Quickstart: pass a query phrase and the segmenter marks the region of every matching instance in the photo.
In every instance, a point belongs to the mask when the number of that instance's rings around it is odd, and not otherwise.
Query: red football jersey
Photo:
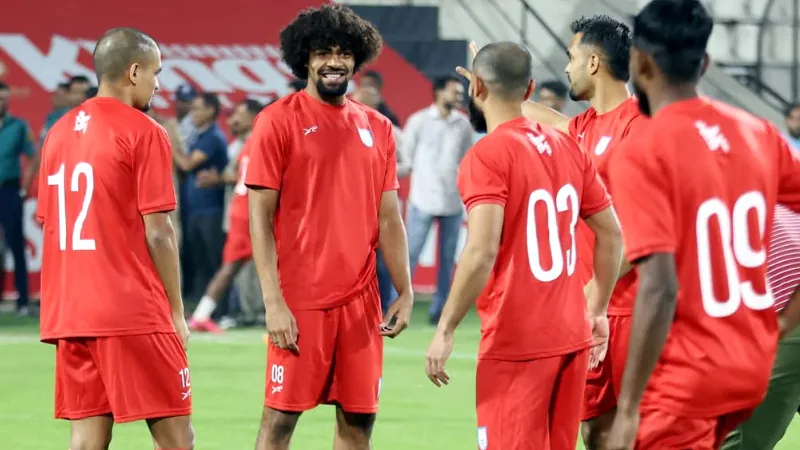
[[[93,98],[67,113],[49,132],[42,150],[38,197],[37,216],[43,223],[43,249],[41,301],[41,339],[48,340],[70,337],[92,337],[174,332],[168,299],[147,247],[142,215],[175,210],[176,202],[172,178],[172,154],[166,131],[145,114],[112,98]]]
[[[615,205],[621,221],[627,256],[631,262],[655,253],[674,253],[679,286],[676,314],[665,346],[650,381],[642,404],[687,417],[714,417],[758,405],[766,391],[777,346],[778,331],[772,296],[765,281],[767,242],[776,200],[794,210],[800,210],[800,157],[791,151],[774,126],[743,111],[714,100],[699,98],[673,103],[661,111],[617,151],[610,173]]]
[[[280,191],[279,208],[274,222],[281,289],[288,306],[297,309],[326,309],[347,303],[375,278],[376,262],[375,252],[378,242],[378,214],[383,192],[398,189],[395,142],[391,122],[375,110],[348,99],[340,106],[321,103],[302,91],[277,100],[258,115],[251,138],[250,161],[245,179],[246,184]]]
[[[229,208],[229,214],[231,218],[236,219],[249,220],[248,201],[247,195],[248,191],[245,182],[248,167],[250,160],[250,138],[245,143],[238,157],[238,181],[234,188],[232,197]]]
[[[468,210],[479,204],[497,204],[504,207],[504,221],[499,251],[489,282],[476,303],[482,326],[479,359],[525,360],[565,354],[588,347],[592,341],[582,282],[576,274],[577,259],[576,226],[579,218],[585,218],[610,206],[610,199],[591,162],[572,139],[552,129],[521,118],[503,124],[478,142],[466,155],[459,168],[458,185],[462,198]]]
[[[570,121],[569,130],[572,137],[576,139],[593,161],[602,180],[608,186],[608,174],[614,148],[647,119],[639,110],[638,102],[633,96],[614,109],[604,114],[598,114],[594,108],[590,108]],[[609,304],[608,315],[632,315],[637,287],[636,269],[633,269],[617,282]],[[594,232],[581,220],[578,226],[579,244],[579,270],[584,283],[588,282],[593,274],[593,254],[595,239]],[[613,199],[614,192],[609,188]]]

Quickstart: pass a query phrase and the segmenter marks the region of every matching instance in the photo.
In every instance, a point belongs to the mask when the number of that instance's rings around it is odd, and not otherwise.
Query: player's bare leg
[[[594,418],[581,423],[581,433],[585,448],[588,450],[595,450],[599,449],[599,443],[605,441],[612,424],[616,410],[615,408]]]
[[[180,416],[147,420],[147,424],[154,442],[154,448],[157,450],[194,450],[194,433],[190,416],[186,415]]]
[[[255,450],[288,450],[291,438],[295,429],[301,413],[297,412],[280,411],[265,406],[262,415],[262,419],[258,435]]]
[[[224,264],[216,273],[210,282],[205,293],[193,314],[190,324],[190,328],[197,331],[205,331],[218,332],[222,331],[211,320],[211,315],[216,307],[219,300],[231,285],[234,279],[243,266],[244,260],[240,260]]]
[[[349,413],[345,411],[337,405],[337,420],[334,444],[334,450],[371,450],[371,435],[377,414]]]
[[[108,450],[112,436],[113,418],[111,415],[105,415],[70,421],[71,429],[70,450]]]

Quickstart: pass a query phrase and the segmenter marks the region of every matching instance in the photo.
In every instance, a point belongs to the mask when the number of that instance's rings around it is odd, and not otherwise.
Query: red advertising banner
[[[284,0],[280,2],[254,2],[247,0],[196,0],[190,3],[143,0],[135,3],[110,3],[100,0],[76,0],[67,8],[59,8],[50,0],[28,0],[23,8],[8,8],[3,11],[3,29],[0,33],[0,78],[13,89],[8,112],[27,120],[37,136],[51,107],[50,98],[57,85],[76,75],[85,75],[94,80],[91,57],[96,40],[107,29],[118,26],[132,26],[150,34],[161,44],[163,69],[159,79],[161,88],[153,102],[153,108],[168,114],[173,108],[174,92],[182,83],[190,83],[199,90],[218,93],[224,107],[231,107],[244,98],[270,99],[286,95],[292,74],[281,60],[277,34],[301,9],[323,2],[308,0]],[[383,74],[385,85],[384,98],[402,120],[431,101],[430,81],[390,48],[385,48],[378,60],[369,67]],[[24,231],[32,297],[38,295],[41,264],[42,231],[34,219],[36,203],[35,190],[24,206]],[[429,290],[435,281],[435,239],[428,239],[415,279],[418,290]],[[0,269],[5,268],[5,277],[0,277],[0,291],[4,298],[13,298],[13,260],[8,253]],[[401,197],[405,198],[408,184],[405,180]]]

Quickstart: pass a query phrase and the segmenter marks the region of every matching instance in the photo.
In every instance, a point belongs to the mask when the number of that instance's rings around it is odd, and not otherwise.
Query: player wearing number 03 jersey
[[[609,16],[600,15],[580,18],[572,23],[571,29],[574,34],[568,49],[569,62],[565,70],[570,83],[570,95],[573,100],[589,101],[591,107],[571,119],[540,104],[529,101],[524,104],[525,113],[530,117],[552,125],[574,138],[593,161],[602,180],[607,184],[609,168],[616,149],[646,118],[639,110],[637,102],[628,89],[631,33],[627,25]],[[618,280],[609,305],[609,345],[607,357],[600,366],[589,374],[584,400],[583,427],[584,444],[589,448],[595,447],[597,437],[608,431],[617,401],[628,345],[632,310],[636,289],[636,273],[627,261],[623,261]],[[579,272],[583,281],[589,283],[592,274],[594,234],[582,220],[578,225]],[[587,292],[594,288],[589,284]]]
[[[697,95],[696,84],[708,61],[705,50],[714,22],[699,0],[653,0],[635,17],[631,69],[640,108],[653,119],[618,148],[609,174],[615,202],[623,226],[627,259],[637,264],[640,280],[634,313],[629,350],[617,412],[606,447],[611,449],[670,450],[718,448],[726,434],[738,425],[764,397],[776,351],[779,330],[772,295],[766,284],[766,249],[776,201],[796,211],[800,209],[800,158],[788,148],[775,126],[736,108]]]
[[[72,421],[71,448],[106,448],[113,423],[147,419],[157,448],[191,449],[193,437],[189,416],[191,409],[191,390],[185,346],[188,332],[183,316],[176,239],[168,215],[176,206],[172,177],[171,152],[166,131],[141,111],[146,110],[158,84],[156,77],[161,67],[158,46],[151,38],[133,29],[121,28],[108,31],[98,42],[93,57],[100,82],[98,96],[71,110],[51,128],[43,147],[37,216],[44,225],[41,306],[41,339],[56,346],[55,417]]]
[[[269,334],[266,389],[262,423],[256,446],[259,450],[287,449],[299,414],[322,403],[337,405],[337,421],[334,448],[369,448],[381,387],[383,336],[394,337],[407,326],[413,301],[408,264],[408,249],[397,197],[396,153],[392,124],[381,113],[344,97],[353,73],[380,53],[382,38],[376,29],[345,6],[326,5],[303,11],[280,35],[283,58],[298,78],[309,80],[305,89],[277,101],[258,115],[251,137],[251,155],[245,182],[250,189],[249,200],[253,254],[263,293]],[[379,245],[399,295],[382,322],[376,275],[376,251]]]
[[[621,260],[621,236],[609,197],[590,160],[571,138],[549,127],[533,123],[522,115],[521,102],[533,91],[531,56],[525,49],[511,42],[489,44],[476,55],[470,77],[471,119],[478,131],[490,131],[467,154],[459,167],[458,187],[468,211],[468,237],[439,326],[428,351],[426,372],[436,386],[450,382],[444,366],[452,350],[454,330],[476,299],[482,335],[478,356],[476,388],[479,449],[509,450],[538,448],[573,450],[576,445],[587,369],[602,360],[608,330],[607,307]],[[598,234],[595,270],[598,289],[587,305],[577,267],[576,223],[583,217]],[[593,348],[593,330],[598,340]]]

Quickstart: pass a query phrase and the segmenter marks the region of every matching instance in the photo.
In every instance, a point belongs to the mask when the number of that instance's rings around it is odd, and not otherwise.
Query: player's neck
[[[116,86],[111,85],[103,83],[102,82],[98,88],[98,91],[96,97],[105,97],[112,98],[116,99],[125,104],[131,106],[133,105],[133,99],[131,93],[127,91]]]
[[[501,103],[486,103],[484,106],[484,115],[486,119],[487,132],[490,133],[504,123],[524,117],[522,110],[521,102],[505,102]]]
[[[648,95],[651,111],[651,116],[657,115],[659,111],[672,104],[680,101],[687,100],[699,97],[696,85],[691,83],[676,85],[665,85],[658,89],[652,89],[657,92]]]
[[[604,114],[613,110],[619,106],[628,99],[631,95],[625,83],[616,80],[604,82],[600,81],[596,87],[594,95],[590,101],[591,105],[598,114]]]

